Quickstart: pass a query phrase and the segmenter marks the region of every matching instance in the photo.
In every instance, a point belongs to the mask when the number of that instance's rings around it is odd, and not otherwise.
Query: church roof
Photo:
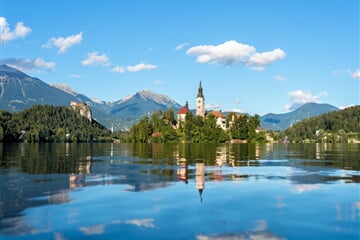
[[[217,118],[225,118],[225,115],[220,111],[212,111],[207,115],[213,115]]]
[[[178,112],[178,114],[188,114],[186,113],[190,112],[188,106],[188,102],[186,102],[185,106],[182,107]]]

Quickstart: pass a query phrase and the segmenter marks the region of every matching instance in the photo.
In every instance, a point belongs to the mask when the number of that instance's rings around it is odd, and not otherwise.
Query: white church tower
[[[200,86],[199,84],[198,92],[196,100],[196,116],[200,116],[204,117],[205,115],[205,108],[203,92],[201,81],[200,82]]]

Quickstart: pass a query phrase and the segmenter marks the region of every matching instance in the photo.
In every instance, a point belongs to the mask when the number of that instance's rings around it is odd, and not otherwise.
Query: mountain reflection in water
[[[360,199],[359,189],[360,173],[359,144],[219,144],[27,144],[0,144],[0,225],[0,236],[4,238],[14,236],[65,239],[73,239],[88,236],[118,237],[123,236],[127,239],[142,239],[141,235],[132,231],[131,227],[142,228],[148,239],[165,239],[169,232],[178,231],[179,226],[188,229],[174,239],[279,239],[308,237],[316,234],[330,222],[337,235],[330,231],[325,237],[359,237]],[[319,211],[317,228],[309,230],[306,217],[311,217],[314,210]],[[119,207],[120,203],[123,217],[120,219],[111,209]],[[167,218],[174,219],[175,215],[178,226],[169,225]],[[101,216],[100,220],[90,220],[88,212],[94,212],[96,219]],[[302,233],[290,231],[299,227],[307,231]],[[281,226],[286,222],[290,229],[284,230]],[[57,211],[66,212],[67,218],[63,213],[56,215]],[[45,210],[49,215],[38,214]],[[116,230],[115,226],[122,226],[121,230]],[[244,225],[239,227],[238,220]],[[301,211],[297,206],[302,205]],[[333,214],[328,216],[320,214]]]

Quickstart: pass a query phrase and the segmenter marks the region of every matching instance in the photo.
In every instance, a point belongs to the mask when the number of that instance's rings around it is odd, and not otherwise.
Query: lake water
[[[57,240],[74,239],[223,239],[360,239],[360,144],[266,144],[262,145],[234,144],[213,145],[205,144],[150,144],[146,145],[114,144],[23,144],[0,144],[0,239],[53,239]]]

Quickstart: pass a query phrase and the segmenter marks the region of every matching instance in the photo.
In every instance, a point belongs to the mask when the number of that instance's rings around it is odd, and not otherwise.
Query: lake
[[[0,144],[0,239],[153,239],[232,239],[360,239],[360,144],[147,144],[20,144]]]

